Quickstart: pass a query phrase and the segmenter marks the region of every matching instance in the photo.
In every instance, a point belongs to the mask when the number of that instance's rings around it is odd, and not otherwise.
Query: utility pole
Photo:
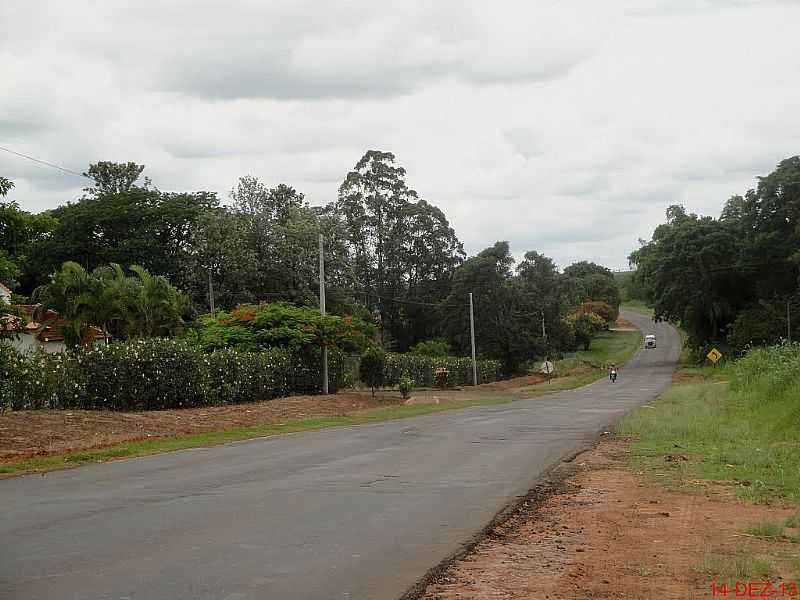
[[[213,284],[212,275],[212,271],[210,267],[208,270],[208,281],[209,293],[210,311],[213,317],[215,312],[214,297]]]
[[[541,310],[541,318],[542,336],[546,344],[547,337],[545,325],[545,314],[543,310]]]
[[[473,385],[478,386],[477,369],[476,359],[475,338],[474,319],[473,300],[473,296],[472,292],[469,292],[470,321],[471,339],[471,353],[472,357],[473,379]]]
[[[319,281],[320,289],[319,293],[320,311],[322,316],[326,315],[325,298],[324,265],[324,255],[323,236],[319,233]],[[322,393],[327,395],[329,391],[328,384],[328,365],[327,348],[323,339],[322,354]]]

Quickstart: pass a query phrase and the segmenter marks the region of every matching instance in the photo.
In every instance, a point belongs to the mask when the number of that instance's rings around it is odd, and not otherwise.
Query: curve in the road
[[[251,599],[378,599],[398,597],[428,569],[457,548],[514,497],[525,493],[546,468],[582,447],[636,405],[656,397],[669,384],[680,349],[680,338],[673,328],[632,312],[623,316],[660,339],[657,350],[642,350],[622,369],[616,385],[602,380],[584,388],[504,405],[463,409],[370,425],[338,428],[255,440],[0,481],[0,598],[34,600],[144,599],[148,600]]]

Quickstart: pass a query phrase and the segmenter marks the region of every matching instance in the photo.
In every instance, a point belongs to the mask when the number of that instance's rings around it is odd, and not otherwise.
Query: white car
[[[644,341],[644,347],[647,348],[656,348],[656,339],[655,335],[651,334],[649,334],[645,336]]]

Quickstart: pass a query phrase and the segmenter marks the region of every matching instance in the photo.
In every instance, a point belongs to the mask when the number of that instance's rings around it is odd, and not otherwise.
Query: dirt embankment
[[[399,399],[379,397],[374,399],[367,393],[341,393],[327,396],[297,396],[241,405],[158,411],[128,412],[65,410],[45,410],[8,412],[0,415],[0,462],[10,462],[24,458],[99,448],[130,441],[184,434],[202,433],[238,427],[284,423],[291,420],[339,416],[373,408],[400,403]]]
[[[711,583],[722,579],[714,569],[741,568],[740,562],[756,563],[763,556],[772,556],[770,581],[790,583],[791,556],[798,546],[787,540],[768,541],[742,532],[743,525],[768,519],[781,520],[795,512],[790,508],[748,505],[736,499],[732,487],[723,483],[697,482],[692,491],[676,491],[648,484],[626,465],[627,442],[607,439],[593,450],[578,456],[568,467],[571,471],[564,484],[564,492],[550,497],[533,514],[523,510],[488,535],[468,556],[452,565],[421,596],[427,600],[541,599],[560,600],[583,598],[667,599],[712,598]],[[744,581],[763,580],[764,576],[741,576]],[[787,561],[774,560],[784,550],[788,550]]]

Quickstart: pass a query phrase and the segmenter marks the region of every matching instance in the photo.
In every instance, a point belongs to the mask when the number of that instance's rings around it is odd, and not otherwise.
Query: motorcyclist
[[[617,376],[617,369],[614,363],[612,363],[609,368],[609,378],[612,383],[615,383]]]

